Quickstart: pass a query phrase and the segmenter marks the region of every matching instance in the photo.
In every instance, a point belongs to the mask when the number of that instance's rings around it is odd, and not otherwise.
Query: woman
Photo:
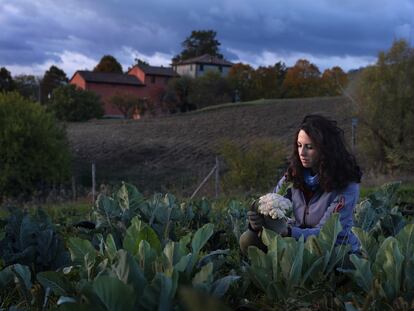
[[[295,136],[290,163],[286,174],[279,182],[274,192],[277,192],[285,181],[293,184],[286,196],[292,201],[294,216],[294,222],[290,224],[282,231],[282,236],[290,236],[297,239],[301,236],[307,237],[313,235],[318,235],[322,226],[334,212],[339,212],[342,229],[337,238],[337,243],[350,243],[353,252],[358,252],[359,242],[351,230],[353,223],[353,211],[359,197],[359,185],[362,174],[354,156],[346,149],[343,130],[337,127],[336,122],[319,115],[309,115],[304,118]],[[264,216],[254,211],[248,211],[249,229],[240,236],[240,246],[243,253],[247,253],[248,246],[253,245],[265,250],[265,246],[260,239],[260,233],[265,223]]]

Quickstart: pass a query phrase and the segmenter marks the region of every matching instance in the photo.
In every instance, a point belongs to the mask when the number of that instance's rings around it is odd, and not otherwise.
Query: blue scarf
[[[304,181],[306,186],[313,192],[317,190],[319,186],[319,179],[318,174],[317,174],[313,176],[312,177],[310,169],[305,169],[303,175],[304,173]]]

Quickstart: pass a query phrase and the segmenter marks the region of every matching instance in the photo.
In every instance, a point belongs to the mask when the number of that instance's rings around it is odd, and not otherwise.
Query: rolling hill
[[[214,165],[218,147],[223,139],[230,140],[245,148],[252,142],[259,138],[278,140],[288,148],[297,127],[304,116],[311,113],[319,113],[337,120],[339,125],[345,130],[347,137],[350,137],[351,111],[347,98],[342,97],[320,98],[263,100],[246,103],[215,106],[200,111],[154,118],[144,118],[140,120],[96,120],[84,123],[69,123],[67,127],[68,135],[74,157],[74,170],[78,180],[86,184],[89,178],[91,162],[96,162],[98,183],[104,182],[132,181],[143,192],[160,191],[178,191],[184,194],[190,194]]]

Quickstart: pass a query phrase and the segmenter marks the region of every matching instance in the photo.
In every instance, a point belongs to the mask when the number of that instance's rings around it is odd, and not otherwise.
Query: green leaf
[[[128,194],[129,208],[134,210],[135,209],[139,207],[144,201],[144,197],[143,196],[137,189],[134,185],[128,183],[124,183],[124,185],[126,189]]]
[[[352,231],[357,237],[361,245],[361,249],[366,256],[368,257],[371,262],[374,262],[376,257],[379,246],[379,245],[375,238],[373,238],[371,234],[361,229],[361,228],[354,227],[353,226]]]
[[[113,260],[116,255],[117,251],[117,249],[116,244],[112,235],[113,234],[108,234],[106,239],[105,246],[105,250],[107,255],[111,261]]]
[[[171,309],[172,305],[172,300],[175,295],[175,290],[176,288],[173,284],[173,280],[169,277],[161,273],[157,273],[150,285],[145,288],[144,293],[140,302],[139,300],[140,309],[147,310],[163,310],[167,311]]]
[[[130,226],[127,230],[123,243],[124,249],[128,250],[132,255],[136,255],[138,251],[140,243],[143,240],[147,241],[150,244],[151,248],[155,249],[158,254],[161,250],[161,244],[159,240],[157,235],[154,230],[143,222],[137,217],[134,217],[131,222]]]
[[[217,280],[212,284],[212,288],[211,293],[214,296],[219,298],[223,297],[228,290],[231,284],[241,278],[238,276],[234,276],[230,275],[224,277]]]
[[[184,247],[184,252],[183,249],[179,246],[182,246],[178,243],[172,241],[168,241],[164,248],[163,253],[164,255],[167,260],[166,267],[170,269],[180,261],[182,257],[184,257],[188,252]]]
[[[304,241],[303,236],[297,241],[292,238],[286,238],[287,245],[283,255],[281,258],[280,263],[282,274],[286,282],[288,289],[294,288],[292,287],[299,285],[301,279],[303,258],[304,246]]]
[[[144,240],[142,240],[139,245],[139,249],[137,254],[136,256],[139,262],[141,267],[144,271],[146,279],[150,280],[154,277],[155,271],[155,263],[157,256],[156,252],[153,250],[148,242]]]
[[[31,279],[31,273],[29,267],[22,265],[18,264],[14,264],[11,268],[15,275],[18,279],[20,284],[24,285],[25,289],[28,291],[30,290],[32,286]]]
[[[192,249],[194,254],[198,254],[201,249],[206,243],[212,235],[213,233],[214,225],[210,223],[208,223],[196,231],[192,240]]]
[[[272,274],[268,272],[270,272],[272,268],[272,259],[270,253],[268,257],[265,253],[255,246],[248,246],[248,257],[251,262],[251,264],[248,270],[250,278],[259,289],[266,293],[269,285],[272,281]]]
[[[71,258],[74,263],[77,264],[83,264],[86,257],[88,257],[88,258],[91,262],[95,260],[96,256],[96,252],[97,252],[90,242],[90,241],[74,237],[70,238],[69,239],[67,245],[71,254]]]
[[[211,284],[213,280],[213,263],[211,262],[206,265],[203,266],[200,271],[196,274],[192,280],[192,284],[196,287],[198,285],[205,283]]]
[[[269,257],[261,250],[255,246],[249,246],[248,249],[248,257],[251,262],[251,266],[256,268],[257,267],[263,268],[267,270],[270,270],[272,266],[272,263]]]
[[[116,253],[117,262],[112,266],[112,270],[118,279],[122,281],[123,283],[131,285],[134,289],[135,295],[140,296],[143,292],[144,289],[147,284],[145,277],[143,272],[134,258],[126,251],[121,249]]]
[[[37,275],[37,279],[44,288],[50,288],[55,295],[60,296],[66,296],[70,295],[75,292],[75,289],[70,282],[66,279],[62,273],[51,271],[44,272],[39,272]]]
[[[265,260],[271,260],[271,265],[273,281],[279,280],[281,275],[280,260],[283,255],[287,245],[286,241],[273,231],[271,230],[263,229],[261,238],[264,244],[268,246],[268,252]]]
[[[334,249],[338,234],[341,232],[342,228],[339,218],[339,213],[334,213],[326,222],[321,229],[317,239],[322,251],[325,256],[324,262],[323,271],[326,271],[330,260],[333,254]]]
[[[269,250],[273,250],[273,246],[277,248],[277,237],[279,236],[275,231],[264,228],[263,229],[261,237],[263,243],[267,246]]]
[[[393,237],[389,237],[385,239],[379,248],[374,266],[376,273],[383,274],[382,284],[385,292],[389,301],[393,301],[397,297],[399,296],[402,277],[402,265],[404,260],[404,256],[401,253],[400,249],[398,245],[398,241]]]
[[[11,270],[11,266],[9,266],[0,271],[0,288],[4,288],[12,282],[13,282],[14,278],[14,275],[12,271]]]
[[[129,199],[127,190],[125,186],[124,182],[122,182],[122,185],[118,191],[116,195],[119,207],[120,207],[122,211],[127,211],[125,210],[129,209]]]
[[[316,275],[319,274],[323,264],[324,257],[318,257],[311,263],[309,268],[307,269],[304,267],[303,269],[304,271],[301,283],[302,287],[306,283],[309,278],[314,281],[316,280]],[[304,262],[306,257],[307,256],[304,256]],[[309,266],[309,265],[310,264],[306,265]]]
[[[191,262],[194,255],[190,253],[182,257],[181,258],[178,262],[174,267],[178,272],[182,272],[186,271],[190,263]]]
[[[93,288],[95,292],[107,309],[109,311],[116,311],[121,310],[125,311],[132,310],[135,302],[136,297],[131,286],[125,284],[116,278],[112,278],[108,276],[99,276],[93,283]]]
[[[403,256],[405,258],[403,266],[404,286],[406,293],[414,293],[414,224],[408,224],[402,229],[396,237],[399,242]],[[414,294],[411,294],[411,298],[414,295]]]
[[[373,283],[373,275],[371,269],[371,264],[369,260],[362,258],[359,257],[354,254],[353,253],[350,257],[351,262],[354,264],[355,269],[351,273],[356,282],[366,293],[370,293]]]

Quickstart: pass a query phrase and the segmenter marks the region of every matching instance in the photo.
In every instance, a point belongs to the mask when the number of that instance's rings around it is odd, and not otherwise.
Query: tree
[[[65,130],[56,121],[52,114],[46,112],[44,107],[26,99],[16,92],[0,93],[0,199],[4,196],[16,197],[30,194],[42,185],[66,181],[69,175],[70,153]]]
[[[280,98],[283,94],[282,85],[284,81],[286,74],[287,70],[285,64],[280,61],[273,66],[264,67],[260,67],[256,69],[253,75],[253,82],[256,94],[256,98]]]
[[[171,113],[182,112],[190,111],[196,109],[196,106],[190,101],[189,96],[194,84],[195,79],[185,75],[184,76],[177,78],[172,79],[169,81],[165,96],[164,97],[164,103],[166,104],[167,108]]]
[[[99,118],[103,116],[104,112],[99,96],[92,92],[83,90],[71,84],[58,87],[53,91],[50,102],[49,108],[55,115],[59,119],[65,121],[86,121],[95,118]]]
[[[227,78],[231,87],[233,91],[235,101],[241,100],[242,101],[246,101],[250,100],[255,99],[255,92],[252,78],[254,73],[254,69],[250,65],[241,63],[237,63],[232,66],[229,71]]]
[[[227,79],[221,77],[220,73],[215,71],[209,71],[201,77],[195,79],[191,89],[189,93],[189,102],[193,103],[197,109],[203,108],[209,106],[223,103],[231,101],[231,89]]]
[[[133,94],[118,93],[109,98],[109,100],[112,105],[121,111],[125,119],[128,119],[136,115],[142,116],[147,109],[148,102],[147,98],[142,98]]]
[[[311,97],[320,95],[320,72],[317,66],[304,59],[299,59],[294,66],[288,69],[287,73],[282,86],[285,97]]]
[[[38,100],[39,98],[39,85],[37,80],[35,76],[31,75],[19,75],[14,78],[15,88],[17,92],[27,99],[34,101]]]
[[[389,51],[380,53],[376,64],[367,68],[362,72],[355,96],[357,98],[359,123],[361,126],[358,131],[363,153],[373,165],[381,166],[386,170],[400,169],[406,171],[414,171],[414,104],[414,50],[405,40],[395,41]]]
[[[14,82],[10,72],[4,67],[0,68],[0,92],[4,91],[7,92],[12,91],[14,88]]]
[[[101,59],[99,63],[97,65],[93,70],[93,72],[117,73],[123,74],[123,70],[121,65],[116,59],[116,58],[110,55],[104,55]]]
[[[56,66],[52,65],[46,72],[40,84],[40,90],[41,88],[40,97],[40,102],[43,104],[48,104],[51,96],[54,89],[60,86],[67,84],[68,80],[66,73],[62,70]]]
[[[329,69],[327,69],[323,72],[321,80],[322,85],[321,86],[322,95],[333,96],[341,95],[348,81],[347,74],[343,71],[341,67],[336,66]]]
[[[220,43],[216,38],[217,33],[212,30],[193,30],[190,36],[185,39],[182,44],[183,49],[181,53],[175,56],[172,60],[173,64],[174,63],[188,59],[206,54],[220,58],[223,58],[223,55],[219,53],[219,49]]]

